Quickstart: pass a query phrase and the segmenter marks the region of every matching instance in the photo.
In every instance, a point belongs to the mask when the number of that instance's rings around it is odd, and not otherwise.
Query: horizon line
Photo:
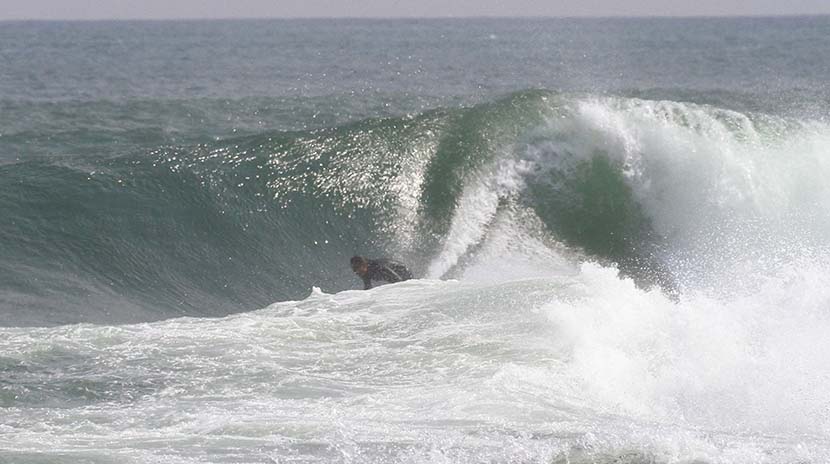
[[[565,19],[745,19],[825,17],[830,16],[830,12],[824,13],[783,13],[733,14],[700,14],[678,15],[661,14],[643,15],[632,14],[608,15],[542,15],[532,16],[512,15],[508,16],[492,15],[448,16],[270,16],[258,17],[250,16],[228,17],[217,17],[123,18],[62,18],[58,19],[46,18],[0,18],[0,23],[9,22],[171,22],[180,21],[185,22],[208,21],[280,21],[303,20],[356,20],[379,21],[432,20],[509,20],[513,19],[536,20]]]

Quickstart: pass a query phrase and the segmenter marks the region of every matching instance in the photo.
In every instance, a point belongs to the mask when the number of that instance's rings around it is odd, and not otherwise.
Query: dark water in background
[[[312,284],[330,291],[355,287],[343,264],[352,253],[391,254],[412,262],[422,276],[439,253],[464,186],[488,163],[529,143],[550,117],[571,117],[575,102],[599,98],[660,100],[686,104],[807,121],[823,120],[827,116],[830,37],[828,17],[724,19],[348,20],[137,22],[0,22],[0,287],[0,324],[8,326],[152,320],[177,315],[218,315],[261,307],[271,302],[305,296]],[[652,258],[661,240],[622,178],[621,166],[593,160],[595,172],[567,187],[580,193],[598,188],[619,203],[585,217],[590,201],[579,194],[560,201],[559,190],[539,182],[524,189],[520,203],[531,206],[561,241],[625,266],[666,268]],[[417,225],[404,233],[403,223]]]

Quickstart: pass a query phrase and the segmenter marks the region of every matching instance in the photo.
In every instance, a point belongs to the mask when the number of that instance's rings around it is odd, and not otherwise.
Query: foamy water
[[[8,462],[47,462],[33,457],[49,446],[51,462],[250,462],[287,461],[308,462],[546,462],[569,459],[578,462],[618,462],[627,456],[635,462],[820,462],[829,458],[826,380],[830,372],[823,360],[830,320],[823,312],[830,294],[823,290],[795,303],[789,295],[816,287],[805,275],[794,275],[754,297],[725,302],[701,296],[673,301],[658,291],[642,291],[607,267],[586,263],[573,275],[494,283],[418,281],[332,295],[316,291],[303,301],[279,303],[249,314],[216,319],[184,319],[122,327],[76,326],[37,330],[4,329],[2,351],[18,365],[10,371],[14,389],[4,389],[4,401],[17,404],[5,414],[2,432],[7,441],[3,455]]]

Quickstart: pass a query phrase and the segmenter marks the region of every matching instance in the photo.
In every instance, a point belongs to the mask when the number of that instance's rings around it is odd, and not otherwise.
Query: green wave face
[[[524,211],[510,227],[532,236],[544,235],[577,254],[612,263],[644,284],[669,285],[683,271],[676,264],[704,251],[714,237],[735,250],[718,230],[727,216],[749,223],[763,198],[742,171],[765,175],[764,155],[774,160],[781,150],[801,151],[809,162],[827,131],[823,126],[684,103],[605,98],[527,91],[469,108],[439,109],[411,116],[364,120],[331,128],[263,133],[192,145],[166,145],[111,158],[71,156],[49,161],[33,160],[0,164],[0,202],[7,220],[0,222],[0,237],[7,248],[0,268],[7,277],[2,283],[3,324],[149,320],[184,314],[213,315],[261,307],[273,301],[304,297],[313,284],[329,291],[354,288],[358,283],[347,267],[348,258],[356,253],[401,259],[423,277],[457,276],[497,234],[493,224],[507,211]],[[811,240],[820,241],[825,212],[814,210]],[[799,216],[793,206],[774,206],[778,213]],[[790,196],[794,202],[805,196],[792,182]],[[795,146],[806,137],[813,145]]]
[[[580,247],[590,254],[606,258],[619,263],[632,264],[637,260],[642,249],[654,235],[651,225],[640,204],[636,201],[621,169],[605,154],[597,152],[589,159],[578,162],[566,177],[561,173],[548,174],[562,180],[555,185],[543,177],[530,182],[526,196],[526,200],[555,235],[567,243]]]

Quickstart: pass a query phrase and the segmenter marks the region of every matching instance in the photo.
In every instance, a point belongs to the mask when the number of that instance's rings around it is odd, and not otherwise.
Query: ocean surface
[[[830,99],[830,17],[785,18],[342,20],[127,22],[0,22],[0,464],[393,463],[705,464],[724,463],[830,463]],[[419,278],[366,291],[347,265],[353,254],[400,259]]]

